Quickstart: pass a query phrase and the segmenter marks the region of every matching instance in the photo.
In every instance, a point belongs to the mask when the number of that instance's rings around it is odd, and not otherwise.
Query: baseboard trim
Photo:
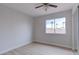
[[[73,52],[72,48],[65,47],[52,44],[45,43],[34,41],[33,43],[43,44],[46,45],[56,47],[58,47],[63,49],[72,50]],[[76,50],[75,49],[75,51],[76,51]]]
[[[1,55],[5,53],[15,49],[18,48],[23,47],[21,46],[27,45],[33,42],[26,42],[28,43],[24,43],[20,45],[18,45],[14,47],[8,49],[0,52],[0,56]]]

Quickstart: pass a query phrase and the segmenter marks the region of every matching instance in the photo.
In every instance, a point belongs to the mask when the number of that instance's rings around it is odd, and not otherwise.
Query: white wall
[[[73,19],[72,25],[73,23],[72,30],[73,28],[72,32],[73,31],[72,35],[73,33],[72,39],[73,37],[73,49],[77,49],[77,53],[79,56],[79,4],[75,4],[72,11],[72,19],[73,17],[72,21]]]
[[[0,5],[0,53],[2,53],[10,50],[11,49],[15,49],[13,48],[20,47],[22,45],[30,43],[32,40],[32,18],[29,16],[21,13],[17,11],[11,9],[4,6]]]
[[[73,44],[72,42],[73,47],[73,50],[79,48],[77,47],[78,43],[78,5],[77,4],[75,5],[74,6],[72,10],[72,38],[73,42],[72,40]]]
[[[35,32],[34,41],[39,42],[50,44],[58,45],[61,46],[65,47],[72,48],[72,10],[67,10],[69,11],[65,11],[56,13],[50,15],[42,16],[35,18],[34,24],[35,26],[35,30],[34,28]],[[46,34],[45,31],[45,20],[50,19],[56,18],[60,18],[61,17],[66,17],[66,29],[67,33],[63,35],[61,34]]]

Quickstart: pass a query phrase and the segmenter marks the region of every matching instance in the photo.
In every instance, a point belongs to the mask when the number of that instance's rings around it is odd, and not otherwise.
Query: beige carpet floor
[[[58,47],[48,46],[50,45],[45,45],[37,43],[32,43],[30,44],[29,44],[19,48],[13,50],[3,54],[4,55],[73,55],[73,52],[70,50],[63,49]]]

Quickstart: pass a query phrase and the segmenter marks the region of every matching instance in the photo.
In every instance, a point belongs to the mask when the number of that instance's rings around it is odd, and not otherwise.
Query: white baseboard
[[[50,45],[55,45],[61,47],[72,49],[73,48],[65,45],[64,45],[53,43],[46,42],[34,41],[35,42],[42,43]]]
[[[12,50],[16,49],[17,48],[21,47],[25,45],[27,45],[33,42],[30,42],[32,41],[25,43],[24,43],[13,47],[9,48],[6,50],[0,52],[0,55]]]

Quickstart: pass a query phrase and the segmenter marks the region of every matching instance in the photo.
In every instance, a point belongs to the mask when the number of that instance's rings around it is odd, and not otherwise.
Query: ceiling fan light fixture
[[[46,12],[48,10],[48,6],[46,6],[45,9]]]
[[[57,8],[58,6],[57,5],[53,5],[49,3],[41,3],[43,4],[34,8],[36,9],[41,7],[45,7],[44,8],[46,12],[48,10],[48,6],[49,7]]]

